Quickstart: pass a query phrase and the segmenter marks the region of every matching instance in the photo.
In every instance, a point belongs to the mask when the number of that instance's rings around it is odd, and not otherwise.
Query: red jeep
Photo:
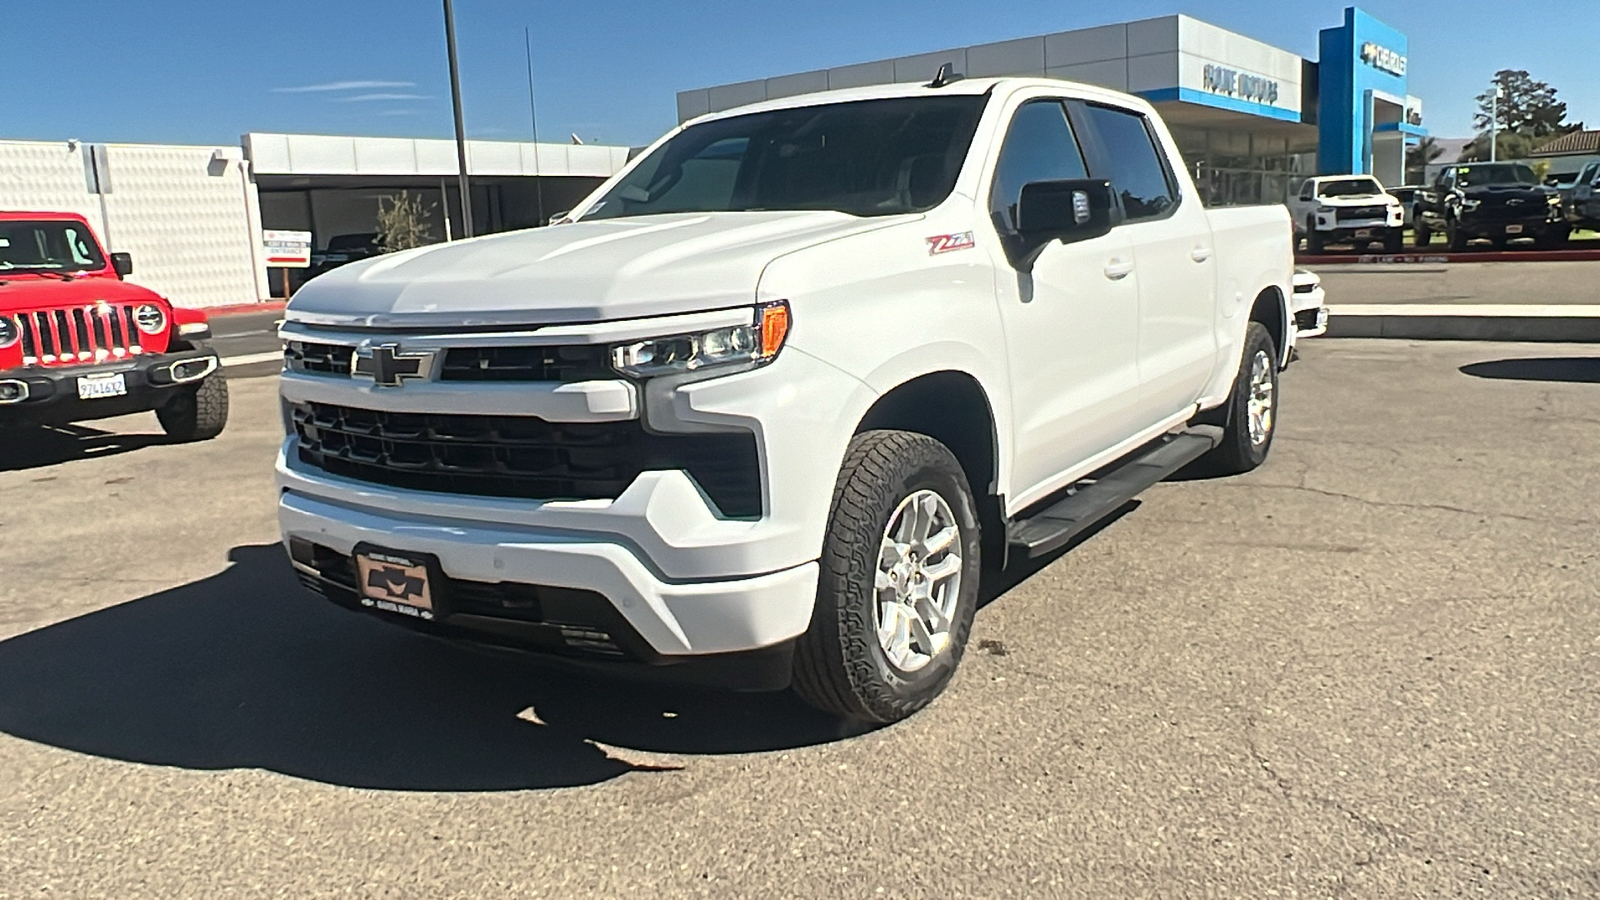
[[[85,219],[75,214],[0,212],[0,425],[61,424],[154,410],[167,434],[178,442],[210,439],[222,432],[228,415],[228,392],[217,355],[205,345],[211,331],[204,313],[175,307],[154,292],[122,280],[133,268],[127,253],[106,254]]]

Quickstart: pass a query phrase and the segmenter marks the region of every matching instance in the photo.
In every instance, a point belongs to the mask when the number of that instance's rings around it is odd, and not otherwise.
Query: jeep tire
[[[928,704],[944,690],[961,660],[976,609],[981,568],[979,519],[965,472],[947,447],[929,436],[902,431],[872,430],[853,437],[837,480],[821,556],[818,591],[810,627],[797,641],[792,688],[807,703],[831,715],[877,723],[900,721]]]
[[[1271,334],[1261,322],[1251,321],[1247,329],[1241,363],[1226,410],[1223,441],[1201,460],[1202,468],[1220,475],[1242,474],[1259,467],[1268,455],[1276,429],[1276,417],[1279,376],[1278,352]],[[1259,416],[1264,419],[1253,429],[1252,419]]]
[[[156,411],[159,421],[167,435],[176,442],[184,443],[209,440],[221,434],[225,427],[229,414],[229,393],[226,381],[220,373],[214,373],[195,385],[180,388],[175,396]]]

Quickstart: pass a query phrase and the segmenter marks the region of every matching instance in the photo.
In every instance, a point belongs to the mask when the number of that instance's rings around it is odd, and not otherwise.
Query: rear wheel
[[[229,414],[229,394],[226,380],[219,374],[213,374],[195,385],[179,389],[177,395],[156,411],[161,425],[168,436],[177,442],[190,442],[207,440],[217,437],[225,428]]]
[[[1432,233],[1429,227],[1419,218],[1414,220],[1413,229],[1413,240],[1414,246],[1421,248],[1425,248],[1431,243],[1432,237]]]
[[[1248,326],[1241,364],[1227,408],[1223,441],[1203,459],[1203,465],[1218,474],[1240,474],[1258,468],[1266,459],[1275,433],[1279,370],[1276,344],[1269,330],[1262,323],[1253,321]]]
[[[974,502],[962,466],[942,443],[921,434],[888,430],[866,432],[853,439],[837,481],[820,567],[819,587],[811,625],[798,642],[794,666],[793,689],[807,703],[833,715],[881,723],[901,720],[927,705],[944,690],[961,659],[975,613],[980,571],[980,531]]]

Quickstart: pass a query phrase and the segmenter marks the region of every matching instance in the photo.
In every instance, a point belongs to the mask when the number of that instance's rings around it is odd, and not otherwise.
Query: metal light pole
[[[463,236],[468,238],[472,237],[474,232],[471,205],[464,122],[461,98],[452,0],[443,0],[456,139],[458,156],[460,204]]]
[[[1503,87],[1496,81],[1492,97],[1491,134],[1491,162],[1497,162],[1498,105],[1499,101],[1503,96]]]

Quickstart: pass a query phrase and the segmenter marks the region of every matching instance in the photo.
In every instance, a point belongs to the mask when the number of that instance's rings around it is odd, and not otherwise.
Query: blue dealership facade
[[[1358,8],[1348,8],[1341,24],[1321,31],[1317,61],[1184,15],[1121,23],[683,91],[677,97],[679,120],[773,98],[869,84],[926,81],[946,62],[965,76],[1042,75],[1108,87],[1142,96],[1158,108],[1171,129],[1198,184],[1214,204],[1280,202],[1306,177],[1316,174],[1372,173],[1391,186],[1403,182],[1405,148],[1424,136],[1421,102],[1407,91],[1407,37]]]

